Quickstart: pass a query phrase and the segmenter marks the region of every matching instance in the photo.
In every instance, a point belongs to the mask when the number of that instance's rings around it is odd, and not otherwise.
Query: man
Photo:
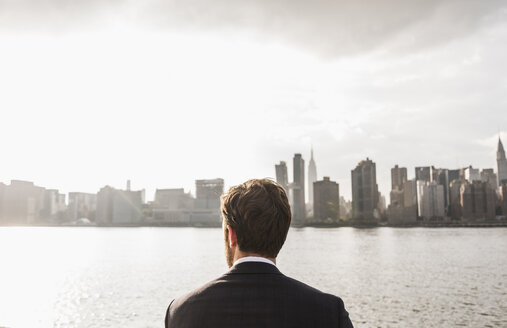
[[[255,179],[231,188],[222,198],[222,210],[226,260],[230,270],[226,274],[198,289],[172,302],[167,309],[165,322],[166,328],[225,327],[353,327],[341,298],[320,291],[282,274],[276,267],[276,258],[286,238],[290,226],[291,214],[286,193],[280,185],[268,179]]]

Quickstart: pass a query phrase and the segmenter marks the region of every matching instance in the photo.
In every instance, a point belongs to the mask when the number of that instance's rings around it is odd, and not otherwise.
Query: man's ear
[[[231,248],[237,246],[237,236],[235,230],[229,225],[227,225],[228,235],[229,243],[229,247]]]

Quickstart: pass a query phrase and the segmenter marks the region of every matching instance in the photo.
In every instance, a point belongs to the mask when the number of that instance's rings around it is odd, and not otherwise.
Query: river
[[[129,327],[133,328],[162,327],[166,308],[170,301],[227,271],[223,254],[222,230],[218,229],[192,228],[118,228],[74,227],[0,227],[0,327],[18,328],[55,327]],[[342,297],[355,327],[507,327],[507,228],[377,228],[367,229],[345,228],[326,229],[305,228],[290,230],[287,240],[277,260],[278,267],[283,273],[326,292]]]

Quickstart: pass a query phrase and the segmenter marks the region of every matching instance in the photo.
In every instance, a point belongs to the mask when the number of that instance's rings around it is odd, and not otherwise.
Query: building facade
[[[418,180],[417,183],[417,192],[418,212],[418,216],[422,218],[424,221],[431,220],[443,220],[445,217],[444,194],[444,190],[443,186],[438,184],[435,182],[430,182]]]
[[[156,189],[154,201],[150,204],[151,211],[150,213],[154,223],[163,224],[186,225],[190,223],[190,216],[194,207],[194,202],[195,200],[190,193],[186,193],[183,188],[176,188],[174,189]]]
[[[491,188],[489,183],[476,180],[472,182],[467,182],[461,185],[460,195],[461,201],[462,219],[466,221],[479,221],[492,220],[495,218],[496,200],[496,195],[495,190]]]
[[[59,193],[59,191],[55,189],[45,189],[44,191],[43,208],[41,212],[41,219],[48,223],[57,223],[62,221],[65,219],[66,211],[66,199],[65,194]]]
[[[122,225],[139,224],[142,220],[142,208],[144,196],[144,190],[138,191],[120,190],[107,186],[101,189],[97,194],[96,222],[100,225]]]
[[[305,193],[305,169],[304,160],[301,155],[302,154],[296,153],[293,158],[293,182],[291,187],[292,191],[293,201],[292,200],[293,207],[292,211],[293,215],[293,219],[292,221],[293,225],[300,226],[305,224],[306,218]]]
[[[224,180],[220,178],[215,179],[208,179],[196,180],[196,196],[194,209],[191,212],[188,219],[190,224],[196,226],[219,226],[221,222],[220,208],[221,204],[220,198],[224,191]]]
[[[507,182],[503,182],[499,187],[499,198],[501,211],[502,215],[507,217]]]
[[[407,180],[407,168],[403,167],[399,167],[398,165],[395,165],[395,167],[391,169],[391,182],[392,186],[391,190],[398,190],[402,191],[403,185]]]
[[[285,161],[280,161],[280,163],[275,165],[276,176],[276,180],[286,191],[288,194],[288,184],[289,186],[288,177],[288,173],[287,166]]]
[[[352,189],[352,215],[354,220],[358,223],[371,223],[377,221],[379,218],[378,208],[379,200],[379,196],[378,187],[376,179],[376,164],[368,158],[362,161],[351,171]]]
[[[480,170],[478,169],[473,168],[472,166],[469,166],[463,169],[463,173],[465,180],[469,181],[470,182],[477,181],[481,181],[481,177]]]
[[[311,150],[311,158],[309,162],[308,169],[308,196],[310,208],[313,209],[314,195],[313,190],[314,186],[314,182],[318,181],[317,180],[317,173],[316,164],[314,159],[313,148]]]
[[[335,181],[331,181],[329,177],[324,177],[323,180],[314,182],[314,186],[313,190],[314,194],[314,220],[318,222],[336,222],[340,218],[339,185]]]
[[[224,180],[220,178],[216,179],[203,179],[195,181],[196,187],[196,192],[195,209],[220,209],[220,198],[224,191]]]
[[[70,192],[68,196],[69,200],[67,211],[69,221],[76,221],[85,218],[92,222],[95,221],[95,217],[97,206],[97,194],[86,193],[80,192]]]
[[[41,187],[35,186],[33,182],[17,180],[11,180],[10,186],[3,184],[0,188],[0,224],[5,225],[24,225],[41,223],[41,220],[44,208],[44,201],[45,189]]]
[[[498,186],[498,179],[496,174],[492,168],[488,169],[485,169],[481,170],[480,175],[481,181],[484,182],[488,183],[491,188],[495,190]]]

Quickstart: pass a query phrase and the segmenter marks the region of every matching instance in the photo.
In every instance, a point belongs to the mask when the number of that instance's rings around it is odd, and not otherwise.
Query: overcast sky
[[[194,190],[194,179],[224,177],[227,187],[253,177],[275,177],[274,164],[282,159],[288,162],[291,176],[293,154],[301,151],[307,165],[313,144],[319,179],[325,174],[340,183],[341,194],[350,199],[350,172],[360,160],[370,157],[377,163],[378,184],[383,195],[390,190],[390,169],[395,163],[408,168],[410,178],[414,176],[414,166],[456,167],[470,165],[481,168],[496,167],[495,154],[499,130],[507,144],[507,3],[503,1],[330,1],[268,0],[234,1],[218,0],[130,1],[0,0],[0,138],[1,142],[0,181],[7,183],[12,179],[26,179],[48,188],[59,188],[62,192],[77,191],[95,192],[106,184],[122,188],[130,178],[134,189],[147,188],[147,198],[151,200],[155,188],[183,187]]]

